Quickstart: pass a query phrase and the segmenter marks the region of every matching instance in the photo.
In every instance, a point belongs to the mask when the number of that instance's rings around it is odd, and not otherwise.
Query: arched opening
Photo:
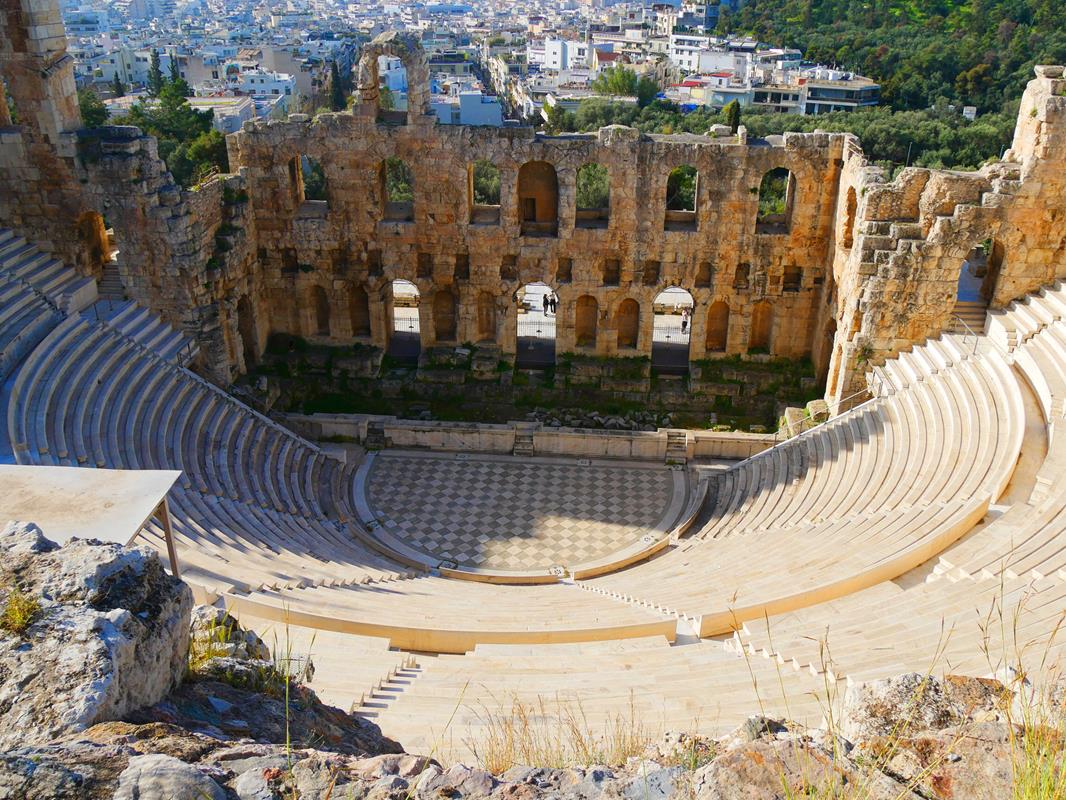
[[[697,205],[699,189],[699,177],[697,169],[690,165],[683,165],[674,168],[668,175],[666,187],[666,206],[664,226],[665,230],[684,231],[693,231],[697,229]]]
[[[303,178],[304,202],[315,202],[328,203],[327,183],[324,168],[318,160],[310,156],[302,155],[300,159],[301,170]]]
[[[661,373],[670,374],[685,374],[688,370],[691,324],[694,302],[692,295],[686,290],[679,287],[669,287],[656,295],[653,305],[654,314],[652,348],[652,366]]]
[[[577,347],[592,348],[596,347],[598,327],[598,303],[595,297],[588,295],[582,295],[577,300],[575,306],[575,343]]]
[[[986,247],[987,257],[987,264],[980,291],[982,298],[987,305],[993,301],[1002,267],[1005,254],[1004,245],[999,241],[993,238]]]
[[[576,180],[576,226],[586,228],[603,228],[608,226],[610,209],[610,176],[607,168],[601,164],[591,163],[583,166],[578,170]]]
[[[519,170],[518,183],[518,204],[522,236],[556,236],[558,228],[558,182],[555,168],[549,163],[541,161],[535,161],[524,164]]]
[[[420,294],[414,283],[398,278],[391,283],[389,300],[387,310],[390,323],[387,354],[397,362],[409,365],[417,365],[421,349],[421,339],[419,313]]]
[[[325,290],[320,286],[313,286],[311,289],[311,303],[314,314],[314,331],[317,336],[330,336],[330,308],[329,299]]]
[[[434,334],[436,342],[455,342],[457,337],[457,303],[455,295],[450,289],[440,289],[435,294],[433,300]]]
[[[381,187],[384,219],[390,221],[413,221],[413,193],[414,183],[412,171],[406,162],[397,157],[393,156],[384,160],[381,169]]]
[[[479,342],[495,342],[497,326],[496,315],[496,303],[494,295],[488,291],[481,291],[478,296],[477,305],[477,333]]]
[[[259,346],[252,304],[248,296],[244,295],[237,302],[237,331],[241,341],[245,371],[250,371],[257,363]]]
[[[634,349],[638,346],[640,319],[640,305],[634,298],[626,298],[619,304],[616,313],[617,349]]]
[[[368,294],[362,286],[356,285],[351,288],[349,295],[349,317],[352,337],[366,337],[371,335],[371,329]]]
[[[756,232],[760,234],[787,234],[790,228],[795,183],[793,175],[788,169],[780,167],[769,171],[762,178],[759,189],[758,209],[756,223]]]
[[[695,286],[698,288],[710,288],[712,284],[714,276],[714,270],[711,263],[704,261],[699,264],[697,270],[695,278]]]
[[[756,303],[753,308],[748,344],[748,352],[754,354],[770,352],[773,320],[773,313],[771,303],[765,299]]]
[[[79,246],[78,270],[83,274],[100,277],[112,258],[110,239],[103,217],[95,211],[89,211],[80,215],[77,220],[76,229]]]
[[[474,224],[497,224],[500,219],[501,171],[490,161],[481,159],[474,162],[469,169],[469,194],[471,207],[470,222]]]
[[[854,230],[856,222],[857,204],[857,199],[854,187],[849,187],[847,192],[844,225],[842,233],[842,244],[845,249],[851,249],[853,246]]]
[[[389,55],[376,56],[378,89],[378,98],[377,121],[384,124],[402,125],[408,123],[408,77],[407,70],[400,58]]]
[[[289,185],[292,203],[299,217],[324,215],[328,208],[328,192],[325,172],[322,164],[311,156],[300,154],[288,160]]]
[[[534,282],[521,287],[517,293],[517,319],[516,366],[523,368],[543,368],[555,364],[556,314],[558,298],[551,287],[541,282]]]
[[[727,303],[723,301],[717,301],[709,307],[706,326],[705,348],[707,352],[718,353],[726,352],[728,345],[730,310]]]

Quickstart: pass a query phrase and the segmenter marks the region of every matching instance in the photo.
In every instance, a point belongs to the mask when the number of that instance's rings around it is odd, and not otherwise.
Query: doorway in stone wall
[[[550,302],[556,296],[552,288],[542,282],[534,282],[521,287],[516,294],[517,316],[516,366],[525,369],[543,369],[555,365],[556,319],[556,312],[551,309]],[[549,305],[545,306],[545,299],[549,300]]]
[[[414,283],[401,279],[392,281],[389,305],[389,314],[391,323],[387,354],[393,360],[404,365],[417,366],[421,348],[421,337],[419,317],[420,294]]]
[[[973,247],[961,265],[957,287],[953,327],[961,332],[983,332],[989,303],[994,293],[1003,255],[1002,245],[990,238]]]
[[[679,287],[669,287],[656,296],[653,303],[654,314],[652,348],[652,366],[660,374],[686,375],[688,371],[692,316],[694,309],[694,299],[688,291]]]

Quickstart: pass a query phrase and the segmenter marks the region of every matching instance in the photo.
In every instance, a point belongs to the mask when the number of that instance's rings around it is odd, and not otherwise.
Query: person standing
[[[542,297],[542,303],[543,312],[546,316],[550,309],[550,303],[549,296],[546,292]]]
[[[683,309],[681,316],[681,333],[684,334],[687,332],[689,321],[690,316],[690,312],[687,307]]]

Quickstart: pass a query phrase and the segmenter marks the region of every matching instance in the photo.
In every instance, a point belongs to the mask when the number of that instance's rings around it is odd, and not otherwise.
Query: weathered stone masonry
[[[65,40],[23,27],[33,13],[50,14],[51,0],[4,0],[0,72],[14,92],[19,124],[0,128],[0,179],[14,189],[0,198],[0,221],[48,245],[89,274],[103,269],[85,215],[101,214],[113,228],[119,271],[131,296],[193,333],[201,343],[200,369],[217,381],[227,383],[259,356],[270,332],[287,332],[323,342],[387,345],[392,327],[392,280],[405,278],[418,286],[422,343],[494,342],[505,355],[516,349],[516,292],[525,283],[544,281],[560,295],[556,349],[625,357],[651,353],[654,296],[667,286],[682,286],[695,296],[690,359],[764,350],[787,357],[811,356],[835,400],[862,389],[869,365],[950,326],[959,271],[973,245],[992,239],[990,306],[999,306],[1065,273],[1066,157],[1062,69],[1041,67],[1023,99],[1014,145],[1004,158],[972,174],[908,168],[891,183],[868,164],[855,137],[845,134],[788,134],[770,141],[748,141],[745,134],[651,136],[614,126],[589,135],[541,136],[529,129],[438,126],[427,112],[428,71],[418,43],[398,33],[385,35],[366,47],[359,69],[359,101],[352,112],[251,124],[228,138],[232,176],[221,176],[192,191],[178,189],[156,153],[154,140],[126,127],[80,132],[71,81],[24,76],[20,64],[65,64]],[[376,57],[387,52],[405,61],[412,90],[408,114],[378,109]],[[590,223],[576,211],[577,172],[591,162],[606,167],[611,184],[607,220]],[[791,172],[786,215],[771,225],[756,224],[762,176],[778,167]],[[695,214],[666,210],[667,175],[680,164],[694,166],[699,173]],[[499,208],[472,207],[471,167],[480,158],[495,164],[501,177]],[[413,204],[386,203],[384,161],[401,158],[413,174]],[[326,177],[327,201],[304,200],[301,157],[315,158]],[[631,329],[635,301],[639,319],[634,347],[620,331]],[[37,107],[62,109],[63,113],[36,114]]]

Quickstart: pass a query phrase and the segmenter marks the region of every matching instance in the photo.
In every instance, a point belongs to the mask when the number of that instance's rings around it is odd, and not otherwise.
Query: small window
[[[689,165],[683,165],[672,170],[667,178],[665,230],[692,231],[697,230],[697,205],[699,178],[697,170]]]
[[[389,157],[383,163],[381,171],[382,193],[384,204],[384,219],[391,221],[410,221],[414,220],[413,209],[413,177],[410,167],[401,159],[397,157]]]

